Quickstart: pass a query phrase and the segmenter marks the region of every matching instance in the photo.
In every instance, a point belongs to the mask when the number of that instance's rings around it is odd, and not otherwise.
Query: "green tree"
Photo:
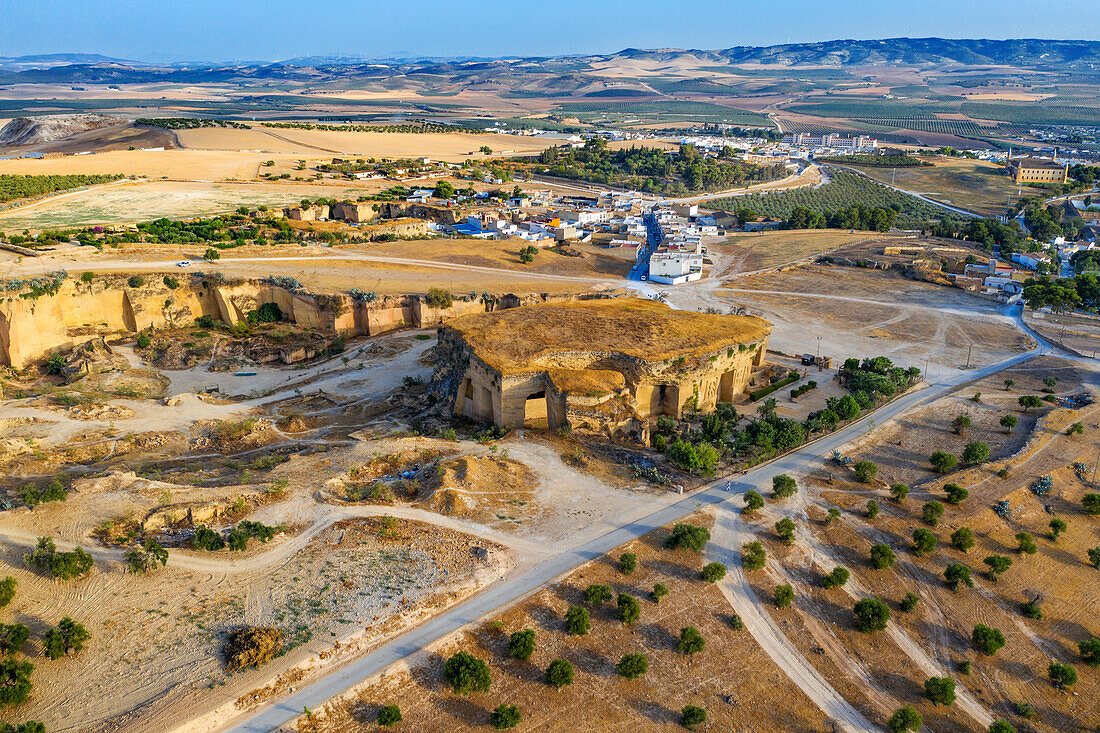
[[[443,180],[439,180],[436,185],[433,192],[433,197],[441,199],[449,199],[454,197],[455,193],[454,187],[450,182]]]
[[[1068,526],[1066,522],[1059,518],[1055,518],[1050,521],[1049,526],[1051,530],[1050,536],[1053,541],[1057,541],[1062,534],[1067,530]]]
[[[634,596],[624,593],[620,593],[617,597],[617,603],[616,614],[618,619],[624,623],[629,624],[637,622],[640,618],[640,603]]]
[[[525,629],[511,634],[508,644],[508,654],[514,658],[524,661],[528,660],[536,649],[536,632],[532,629]]]
[[[206,249],[203,255],[203,259],[209,262],[220,260],[222,254],[216,249],[211,247]]]
[[[588,610],[581,606],[570,605],[567,610],[565,617],[565,626],[567,634],[579,636],[588,635],[590,628],[590,616]]]
[[[545,679],[548,684],[558,689],[572,684],[574,677],[574,669],[572,664],[567,660],[559,658],[552,661],[545,672]]]
[[[863,483],[870,483],[875,477],[877,473],[877,465],[871,461],[865,460],[854,463],[853,469],[858,480]]]
[[[1083,506],[1089,515],[1097,516],[1100,515],[1100,493],[1088,493],[1083,497],[1082,502]]]
[[[620,555],[619,562],[619,571],[624,575],[628,576],[634,573],[637,567],[637,559],[635,553],[627,552]]]
[[[896,561],[896,556],[893,550],[888,544],[881,543],[873,546],[870,551],[870,556],[873,568],[880,570],[885,569],[893,566]]]
[[[954,455],[941,451],[935,451],[930,458],[930,462],[934,470],[940,474],[945,474],[952,470],[957,464],[957,459]]]
[[[15,597],[17,582],[14,577],[6,576],[0,583],[0,609],[10,604]]]
[[[1002,720],[997,720],[989,726],[988,733],[1016,733],[1015,728],[1006,721]]]
[[[910,491],[910,487],[908,485],[901,483],[893,483],[890,488],[891,495],[894,501],[898,503],[902,503],[908,495]]]
[[[939,502],[934,500],[926,503],[922,506],[922,517],[925,522],[935,527],[945,511],[943,505]]]
[[[476,692],[487,692],[491,685],[491,677],[489,669],[484,661],[464,651],[459,651],[447,660],[444,666],[444,679],[451,687],[455,694],[465,695]]]
[[[919,603],[919,596],[912,592],[907,592],[899,604],[900,610],[907,613],[913,611]]]
[[[616,669],[619,675],[627,679],[632,680],[641,676],[648,671],[648,660],[644,654],[628,654],[623,656],[616,666]]]
[[[1025,554],[1036,554],[1038,549],[1033,537],[1028,532],[1018,532],[1015,536],[1018,542],[1018,552]]]
[[[1009,378],[1004,380],[1005,391],[1009,391],[1016,383],[1014,379]]]
[[[759,541],[752,541],[754,542],[744,543],[741,548],[741,557],[744,568],[748,571],[760,570],[766,565],[766,551],[763,546]]]
[[[865,516],[868,520],[872,520],[876,518],[879,513],[880,509],[878,502],[872,499],[867,502]]]
[[[988,656],[992,656],[1005,645],[1005,638],[1002,632],[995,628],[982,624],[978,624],[974,626],[972,634],[972,643],[977,650]]]
[[[382,727],[390,727],[401,721],[402,717],[400,709],[397,705],[387,705],[379,708],[377,715],[377,724]]]
[[[760,509],[764,506],[764,500],[760,494],[753,490],[748,490],[743,497],[744,504],[743,513],[750,514]]]
[[[520,723],[521,719],[520,711],[517,705],[511,705],[502,703],[493,710],[490,714],[490,722],[495,729],[499,730],[515,728]]]
[[[782,608],[788,607],[792,604],[794,596],[793,587],[789,584],[784,584],[776,587],[774,599],[777,607]]]
[[[485,155],[492,155],[492,150],[488,145],[484,145],[479,148],[479,152]]]
[[[583,599],[585,603],[597,605],[610,602],[613,597],[613,592],[611,586],[594,584],[588,586],[583,593]]]
[[[25,702],[28,698],[32,689],[31,676],[35,666],[29,662],[8,658],[0,660],[0,708],[15,707]]]
[[[784,517],[775,523],[774,527],[777,535],[784,544],[789,545],[793,545],[796,530],[794,522],[788,517]]]
[[[934,533],[927,529],[919,528],[913,532],[913,551],[917,556],[921,556],[929,554],[934,551],[938,543],[938,539]]]
[[[1063,689],[1077,683],[1077,674],[1075,670],[1072,666],[1055,662],[1050,664],[1048,668],[1048,675],[1051,681],[1059,688]]]
[[[1004,556],[994,554],[987,557],[982,561],[990,568],[988,572],[991,580],[996,582],[999,576],[1010,568],[1013,562],[1011,558]]]
[[[884,630],[887,626],[890,616],[889,608],[884,602],[876,598],[865,598],[858,601],[854,607],[856,626],[861,632],[868,633]]]
[[[674,526],[672,533],[663,542],[665,548],[677,550],[686,549],[699,554],[710,539],[710,532],[707,528],[684,523],[679,523]],[[763,503],[761,498],[761,507]]]
[[[964,584],[968,587],[973,587],[970,568],[966,565],[961,563],[951,563],[944,569],[944,577],[947,584],[953,591],[957,591],[960,584]]]
[[[968,490],[954,483],[949,483],[944,486],[947,502],[953,505],[958,505],[969,496]]]
[[[164,547],[154,540],[146,540],[140,548],[131,548],[127,550],[125,557],[128,568],[131,573],[144,573],[156,568],[158,564],[162,567],[166,565],[168,557],[168,552]]]
[[[723,563],[717,562],[712,562],[703,567],[701,574],[702,580],[709,583],[715,583],[725,577],[727,569]]]
[[[1088,549],[1087,554],[1090,563],[1095,568],[1100,569],[1100,546]]]
[[[953,532],[950,538],[951,544],[957,549],[964,553],[969,551],[974,546],[976,542],[973,531],[969,528],[964,526]]]
[[[823,577],[822,586],[827,589],[832,589],[840,587],[846,584],[850,577],[850,570],[840,566],[834,568],[831,572]]]
[[[964,436],[971,426],[971,419],[968,415],[960,414],[955,417],[952,423],[952,429],[957,435]]]
[[[693,730],[700,725],[706,722],[707,715],[704,708],[692,705],[685,705],[681,711],[681,725],[689,730]]]
[[[669,589],[663,583],[655,583],[654,587],[650,594],[651,600],[655,603],[659,603],[661,599],[668,595],[669,595]],[[724,565],[723,567],[723,575],[724,573]]]
[[[28,627],[22,624],[6,624],[0,623],[0,655],[12,655],[19,651],[30,635]]]
[[[56,660],[70,653],[77,653],[82,650],[84,644],[91,636],[82,625],[73,621],[70,617],[64,617],[55,628],[48,630],[43,638],[43,650],[46,657],[52,660]]]
[[[942,705],[947,706],[952,705],[955,700],[955,683],[951,678],[945,677],[932,677],[925,681],[924,685],[927,698],[936,706]]]
[[[980,464],[984,463],[988,460],[990,452],[989,446],[986,443],[978,441],[970,441],[964,448],[962,456],[964,463],[971,464]]]
[[[911,706],[907,705],[895,711],[888,721],[887,726],[891,733],[906,733],[909,731],[919,731],[923,723],[923,717]]]
[[[1092,667],[1100,667],[1100,638],[1091,637],[1079,643],[1079,652],[1085,663]]]
[[[695,627],[688,626],[681,628],[677,650],[681,653],[690,656],[702,651],[705,646],[705,639]]]
[[[1002,427],[1004,427],[1007,433],[1012,433],[1018,422],[1018,418],[1014,415],[1010,414],[1006,414],[1001,417],[999,422]]]
[[[781,474],[773,477],[773,494],[775,498],[780,499],[788,498],[794,495],[797,491],[797,482],[791,477],[785,474]]]
[[[1029,395],[1019,397],[1018,402],[1026,414],[1030,409],[1040,407],[1043,401],[1037,396]]]

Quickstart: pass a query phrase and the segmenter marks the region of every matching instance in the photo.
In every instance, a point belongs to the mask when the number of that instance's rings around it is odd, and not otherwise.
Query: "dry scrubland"
[[[736,234],[715,245],[708,245],[711,252],[732,257],[731,268],[725,271],[724,275],[761,270],[782,265],[856,243],[875,239],[875,233],[830,230],[797,230]]]
[[[352,700],[334,704],[298,725],[301,731],[373,730],[379,706],[398,704],[404,719],[400,729],[423,731],[487,730],[490,711],[502,704],[518,704],[523,718],[519,730],[573,731],[582,729],[606,731],[679,730],[680,709],[694,704],[707,710],[707,723],[697,730],[820,730],[826,719],[770,659],[746,631],[734,631],[730,625],[732,610],[718,588],[699,579],[702,555],[661,547],[670,530],[665,527],[575,570],[569,576],[522,603],[439,644],[409,664],[384,673]],[[441,676],[444,660],[462,649],[488,662],[493,682],[490,691],[465,697],[454,695]],[[640,621],[627,625],[615,619],[615,602],[585,605],[581,593],[592,584],[611,586],[613,592],[635,595],[641,603]],[[510,633],[533,628],[538,648],[528,662],[510,658],[506,649]],[[557,692],[542,679],[547,665],[559,657],[570,661],[576,671],[573,683]],[[592,628],[587,636],[572,636],[565,632],[564,613],[571,604],[589,608]],[[625,680],[614,669],[624,654],[643,653],[649,661],[648,671],[637,680]],[[681,628],[695,626],[707,642],[703,650],[691,657],[676,651]],[[616,558],[623,552],[635,552],[639,569],[627,577],[618,571]],[[656,582],[666,585],[670,593],[657,604],[648,597]],[[697,515],[685,521],[709,526],[709,517]]]

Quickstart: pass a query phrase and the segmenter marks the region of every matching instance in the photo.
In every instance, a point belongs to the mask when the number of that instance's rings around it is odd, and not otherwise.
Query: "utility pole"
[[[966,368],[969,369],[970,367],[970,363],[972,348],[972,342],[968,347],[968,355],[966,364]]]

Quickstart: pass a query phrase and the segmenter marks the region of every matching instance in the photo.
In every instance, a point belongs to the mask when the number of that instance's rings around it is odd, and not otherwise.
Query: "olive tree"
[[[857,629],[865,633],[885,630],[890,617],[890,612],[888,606],[878,598],[863,598],[854,605],[854,611]]]
[[[978,624],[974,626],[972,633],[972,643],[977,650],[986,655],[991,656],[1004,647],[1006,641],[1002,632],[996,628],[988,626],[984,624]]]

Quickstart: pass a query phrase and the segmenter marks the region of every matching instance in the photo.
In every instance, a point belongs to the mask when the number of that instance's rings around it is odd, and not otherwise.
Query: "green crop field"
[[[831,212],[857,205],[878,208],[893,208],[898,211],[897,225],[904,228],[917,227],[928,220],[941,218],[945,212],[940,208],[916,198],[890,189],[856,173],[843,170],[831,170],[831,182],[819,188],[801,188],[772,193],[748,195],[715,200],[708,203],[709,207],[717,210],[734,211],[740,208],[747,208],[765,216],[780,219],[787,219],[795,207],[804,207],[820,212]]]

